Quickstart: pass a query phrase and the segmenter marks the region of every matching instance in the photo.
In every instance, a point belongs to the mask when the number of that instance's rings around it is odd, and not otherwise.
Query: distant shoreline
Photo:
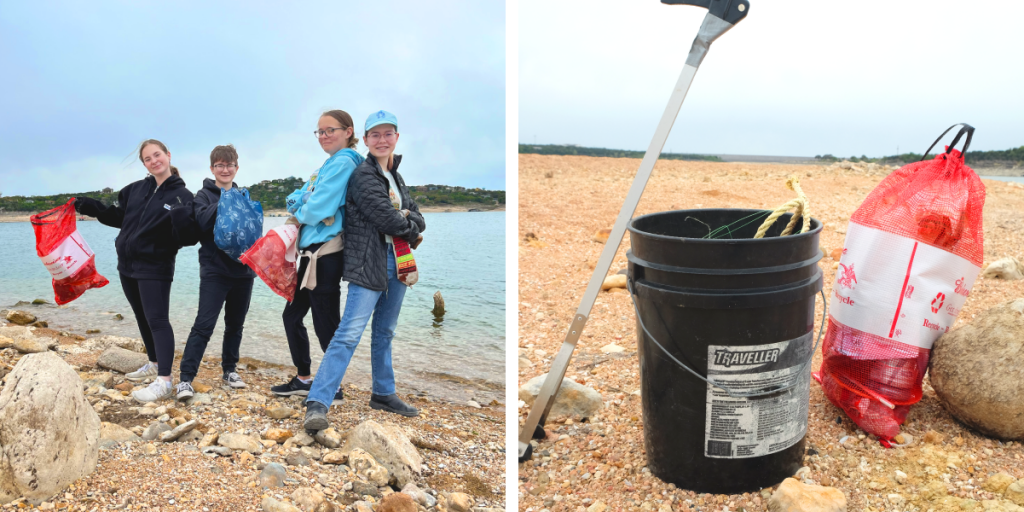
[[[465,206],[425,206],[420,208],[421,213],[448,213],[469,212],[470,209],[475,209],[481,212],[506,211],[505,205],[500,205],[496,206],[483,206],[476,208]],[[30,218],[34,213],[20,212],[6,212],[0,214],[0,223],[29,222]],[[271,210],[264,213],[265,217],[284,217],[289,216],[285,210]],[[90,217],[87,217],[83,220],[96,220]]]

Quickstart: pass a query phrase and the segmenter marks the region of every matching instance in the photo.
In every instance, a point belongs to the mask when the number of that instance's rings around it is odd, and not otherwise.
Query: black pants
[[[149,360],[158,364],[158,376],[169,377],[172,369],[174,356],[174,335],[169,319],[169,298],[172,282],[168,280],[136,279],[119,274],[123,290],[136,318]]]
[[[296,291],[293,301],[287,304],[282,315],[286,335],[293,362],[297,369],[298,375],[310,375],[311,365],[308,335],[303,321],[307,313],[312,310],[314,330],[323,351],[326,352],[332,338],[340,323],[341,318],[340,301],[341,293],[340,286],[342,275],[342,251],[317,258],[316,277],[317,284],[314,290],[303,289]],[[300,280],[308,264],[309,258],[301,258],[298,276]],[[316,250],[315,244],[308,249]]]
[[[195,377],[209,341],[212,335],[222,308],[224,308],[224,321],[225,327],[222,348],[222,368],[224,373],[234,372],[239,358],[239,349],[242,337],[244,322],[249,308],[254,278],[233,278],[214,276],[201,277],[198,312],[185,346],[180,368],[180,382],[191,382]]]

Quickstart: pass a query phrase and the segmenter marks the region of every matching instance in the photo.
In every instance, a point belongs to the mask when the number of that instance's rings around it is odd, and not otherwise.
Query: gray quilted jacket
[[[391,172],[400,190],[403,207],[411,212],[406,218],[392,205],[388,193],[388,182],[380,165],[372,155],[368,155],[365,161],[356,168],[349,181],[346,196],[344,223],[343,280],[376,291],[385,291],[387,286],[387,247],[384,234],[402,238],[412,243],[425,228],[425,222],[398,171],[402,157],[394,155],[394,167]]]

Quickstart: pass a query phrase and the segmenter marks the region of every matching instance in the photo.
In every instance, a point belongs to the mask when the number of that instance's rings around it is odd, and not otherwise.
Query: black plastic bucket
[[[654,475],[687,490],[712,493],[742,493],[772,486],[793,475],[802,466],[810,387],[810,361],[814,348],[814,301],[822,286],[822,274],[817,264],[822,255],[819,245],[820,222],[812,219],[808,233],[778,237],[792,215],[782,215],[761,239],[752,238],[765,215],[731,233],[731,239],[702,239],[710,230],[732,224],[761,210],[700,209],[657,213],[638,217],[629,224],[631,248],[627,253],[629,286],[636,306],[644,432],[648,466]],[[713,380],[714,386],[693,374]]]

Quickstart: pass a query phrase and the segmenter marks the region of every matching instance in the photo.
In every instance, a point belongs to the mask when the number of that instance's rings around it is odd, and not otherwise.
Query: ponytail
[[[177,168],[173,166],[171,166],[170,169],[172,175],[176,176],[180,176],[179,172]]]

